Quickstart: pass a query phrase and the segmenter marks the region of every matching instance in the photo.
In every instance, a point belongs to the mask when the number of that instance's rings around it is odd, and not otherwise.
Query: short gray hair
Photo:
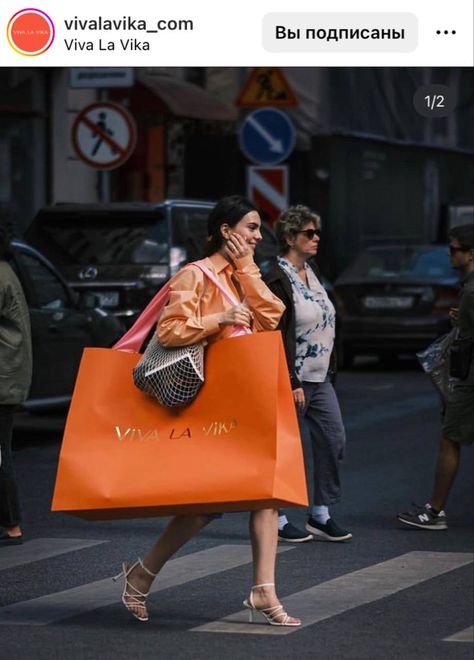
[[[321,217],[306,206],[300,204],[290,207],[279,215],[274,227],[277,238],[279,242],[280,254],[284,255],[290,250],[287,242],[287,238],[292,238],[309,223],[313,223],[317,230],[321,230]]]

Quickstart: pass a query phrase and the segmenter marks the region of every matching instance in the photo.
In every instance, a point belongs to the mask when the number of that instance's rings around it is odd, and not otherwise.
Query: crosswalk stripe
[[[474,626],[470,626],[448,637],[444,638],[443,642],[444,641],[453,642],[463,642],[474,643]]]
[[[40,538],[25,542],[23,545],[11,546],[7,546],[2,549],[0,555],[0,571],[13,568],[21,565],[45,559],[108,542],[103,540],[77,539],[53,538]]]
[[[0,609],[0,624],[17,625],[45,625],[69,618],[90,611],[119,602],[121,589],[119,583],[113,583],[110,577],[74,588],[6,606]],[[250,545],[221,545],[209,549],[200,551],[169,561],[160,573],[159,579],[154,582],[150,591],[154,593],[170,587],[179,586],[191,581],[241,566],[251,561]],[[279,548],[279,552],[284,552],[295,548]]]
[[[473,562],[473,553],[433,552],[413,551],[389,560],[339,577],[294,594],[283,599],[285,607],[289,613],[302,619],[302,625],[298,627],[280,627],[247,623],[248,619],[248,610],[243,610],[224,618],[192,629],[193,631],[204,632],[260,634],[288,634],[355,608],[376,601]]]

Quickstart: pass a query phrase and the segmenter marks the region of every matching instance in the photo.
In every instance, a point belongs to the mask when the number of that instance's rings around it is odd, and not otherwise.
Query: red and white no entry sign
[[[123,164],[132,154],[136,144],[137,131],[134,119],[127,110],[117,103],[109,102],[98,102],[89,105],[80,112],[74,122],[72,129],[72,143],[79,158],[92,167],[99,169],[114,169]]]

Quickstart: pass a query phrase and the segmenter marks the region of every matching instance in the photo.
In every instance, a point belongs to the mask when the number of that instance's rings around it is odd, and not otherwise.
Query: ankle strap
[[[148,574],[153,577],[157,577],[157,573],[154,573],[147,568],[144,564],[141,558],[138,558],[138,561],[142,569]]]
[[[276,586],[275,585],[274,583],[263,583],[261,584],[255,585],[250,588],[253,590],[262,587]]]

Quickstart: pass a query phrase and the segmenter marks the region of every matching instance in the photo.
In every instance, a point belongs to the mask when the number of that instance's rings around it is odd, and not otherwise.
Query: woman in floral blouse
[[[313,504],[306,526],[306,533],[290,524],[282,511],[279,517],[279,539],[291,542],[303,542],[313,538],[330,541],[347,541],[353,537],[350,533],[339,527],[329,513],[329,506],[339,502],[341,497],[339,466],[345,447],[345,432],[338,401],[330,377],[335,367],[334,341],[335,337],[335,309],[319,279],[319,274],[315,265],[309,265],[307,260],[317,255],[320,238],[320,217],[305,206],[297,205],[282,213],[276,223],[275,228],[280,244],[280,256],[277,264],[268,274],[265,279],[269,289],[282,300],[286,307],[279,326],[283,336],[295,403],[301,424],[306,424],[310,434],[313,465]]]

